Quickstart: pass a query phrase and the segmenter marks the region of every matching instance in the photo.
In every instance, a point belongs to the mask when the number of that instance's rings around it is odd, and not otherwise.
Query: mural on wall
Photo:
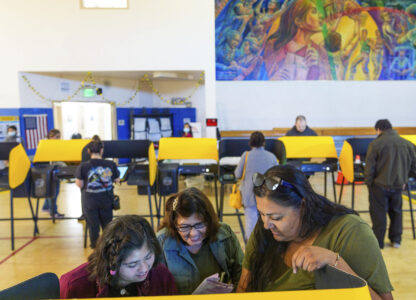
[[[416,0],[410,0],[238,0],[215,0],[216,18],[216,80],[416,80]]]

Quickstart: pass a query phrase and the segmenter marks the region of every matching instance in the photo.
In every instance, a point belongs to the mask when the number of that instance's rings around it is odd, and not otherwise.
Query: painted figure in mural
[[[353,80],[355,75],[357,66],[361,63],[362,70],[365,75],[365,79],[368,80],[370,79],[369,74],[369,69],[368,67],[370,58],[371,48],[371,42],[369,38],[368,37],[368,30],[366,29],[362,29],[361,31],[360,42],[361,49],[360,50],[360,55],[352,61],[351,70],[349,80]]]
[[[267,4],[267,9],[266,9],[262,11],[260,9],[263,5],[264,0],[261,0],[259,5],[257,6],[258,10],[256,11],[257,13],[257,23],[262,24],[265,30],[268,31],[271,26],[286,8],[290,0],[285,0],[279,9],[279,1],[277,0],[270,0]]]
[[[330,66],[331,72],[331,78],[334,80],[345,80],[346,73],[351,55],[356,48],[358,44],[359,40],[359,20],[355,19],[354,33],[351,39],[342,47],[342,35],[335,31],[329,32],[324,41],[325,48],[328,52]]]
[[[409,60],[406,56],[406,52],[403,48],[398,51],[398,56],[395,57],[393,61],[391,66],[390,79],[399,80],[406,80],[412,70],[411,65]]]
[[[247,38],[243,43],[241,48],[241,53],[239,57],[236,61],[238,66],[237,75],[234,80],[245,80],[243,79],[251,80],[255,80],[254,75],[257,74],[258,70],[261,66],[262,62],[262,58],[258,54],[258,46],[254,40]]]
[[[390,55],[393,55],[393,52],[389,45],[385,41],[382,37],[380,32],[377,28],[375,31],[376,38],[373,41],[373,51],[371,56],[371,60],[373,64],[374,68],[373,76],[373,80],[377,80],[378,79],[382,69],[383,64],[384,48],[384,47],[388,50]]]
[[[237,66],[235,60],[237,48],[240,42],[241,35],[236,30],[228,29],[225,35],[226,37],[224,43],[217,48],[216,58],[217,60],[216,62],[217,78],[225,80],[232,80],[236,76]]]
[[[315,1],[311,0],[300,0],[292,2],[282,14],[279,27],[276,33],[272,34],[267,41],[264,56],[265,66],[267,73],[269,79],[280,80],[306,80],[328,79],[329,72],[326,68],[328,67],[328,59],[324,49],[312,40],[312,36],[317,33],[321,33],[321,21]]]
[[[402,44],[406,43],[410,43],[412,46],[416,48],[416,4],[411,4],[406,8],[405,12],[407,13],[408,19],[409,27],[411,27],[407,32],[406,34],[399,38],[398,43]]]

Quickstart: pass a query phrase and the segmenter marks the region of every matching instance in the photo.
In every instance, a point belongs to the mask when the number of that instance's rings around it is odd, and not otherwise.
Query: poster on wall
[[[17,128],[17,132],[19,135],[20,131],[20,127],[19,118],[18,116],[0,116],[0,142],[4,141],[6,139],[8,132],[8,127],[13,125],[14,126]]]
[[[416,44],[416,0],[238,0],[215,0],[216,28],[216,80],[416,80],[415,52]]]

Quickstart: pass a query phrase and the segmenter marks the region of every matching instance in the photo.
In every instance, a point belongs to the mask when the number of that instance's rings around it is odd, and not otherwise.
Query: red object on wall
[[[206,126],[211,127],[216,127],[218,123],[217,119],[215,118],[207,118],[206,121]]]

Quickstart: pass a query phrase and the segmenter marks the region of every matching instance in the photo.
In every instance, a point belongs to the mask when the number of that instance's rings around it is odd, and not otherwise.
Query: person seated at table
[[[213,207],[207,196],[196,188],[188,188],[170,197],[166,203],[166,214],[160,230],[157,235],[163,251],[166,264],[175,279],[179,294],[191,294],[205,278],[216,273],[226,272],[224,282],[229,282],[237,285],[241,272],[243,253],[239,241],[229,225],[219,222]]]
[[[314,271],[327,265],[331,265],[350,274],[357,275],[367,281],[372,299],[392,299],[392,288],[384,261],[376,239],[369,225],[364,221],[352,210],[332,202],[315,192],[303,173],[290,165],[271,167],[264,175],[257,173],[253,176],[254,191],[260,216],[253,233],[248,242],[243,263],[243,269],[237,292],[296,290],[314,289]]]
[[[182,137],[193,137],[192,128],[190,124],[189,123],[185,123],[183,129],[182,133]]]
[[[307,126],[306,120],[305,116],[301,115],[298,115],[295,120],[295,124],[286,134],[286,136],[317,136],[317,133],[313,130]]]
[[[73,270],[61,276],[60,281],[60,299],[81,298],[90,298],[136,296],[152,296],[177,294],[173,276],[162,263],[162,251],[154,232],[147,220],[137,215],[123,215],[110,222],[99,239],[95,250],[89,257],[87,262],[79,266]]]

